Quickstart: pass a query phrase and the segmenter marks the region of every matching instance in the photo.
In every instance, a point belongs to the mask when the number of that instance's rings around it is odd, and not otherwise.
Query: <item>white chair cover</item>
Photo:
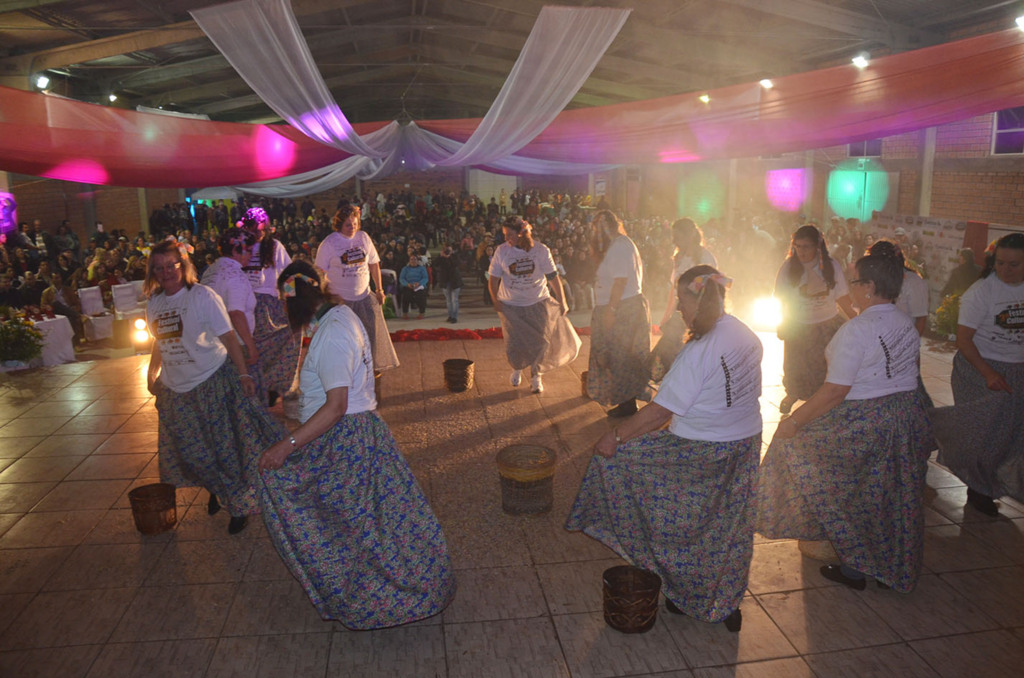
[[[82,314],[88,316],[98,315],[104,313],[105,309],[103,304],[102,291],[98,286],[80,288],[78,291],[82,309]]]

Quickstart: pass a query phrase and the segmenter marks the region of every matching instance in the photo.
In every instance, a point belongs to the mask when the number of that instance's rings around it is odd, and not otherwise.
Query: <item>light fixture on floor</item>
[[[145,319],[140,317],[133,321],[132,342],[136,355],[148,352],[151,341],[151,337]]]

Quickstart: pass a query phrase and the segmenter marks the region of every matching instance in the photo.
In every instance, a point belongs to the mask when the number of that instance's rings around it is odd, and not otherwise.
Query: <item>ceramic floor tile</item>
[[[110,638],[111,642],[133,642],[217,637],[221,634],[237,586],[231,583],[182,586],[141,587]]]
[[[200,498],[190,507],[186,509],[179,506],[177,512],[178,524],[175,530],[175,540],[182,542],[189,541],[222,540],[228,537],[227,526],[230,519],[226,510],[222,510],[217,514],[213,516],[208,515],[206,506],[207,496],[204,492]],[[243,539],[249,531],[258,525],[261,521],[258,516],[252,516],[243,532],[233,537],[237,539]]]
[[[68,421],[55,432],[59,435],[74,434],[88,434],[115,433],[127,420],[130,415],[118,414],[116,415],[92,416],[79,415]]]
[[[494,621],[478,623],[444,625],[444,642],[449,678],[478,678],[482,676],[500,675],[509,678],[524,678],[547,677],[568,678],[570,674],[549,618]]]
[[[309,676],[323,676],[326,672],[332,637],[330,633],[309,633],[307,634],[258,636],[252,637],[221,638],[216,647],[207,675],[219,678],[305,678]]]
[[[165,548],[165,543],[144,544],[80,544],[46,583],[43,590],[99,589],[141,585],[157,562]]]
[[[323,620],[299,583],[295,579],[270,581],[246,582],[240,584],[228,615],[223,634],[227,636],[240,636],[298,634],[330,630],[330,623]]]
[[[68,476],[67,480],[96,480],[119,479],[135,479],[156,455],[152,454],[120,454],[118,455],[93,455],[86,459]]]
[[[33,511],[58,511],[82,509],[111,509],[130,484],[130,480],[70,480],[70,473],[68,479],[61,483],[37,504]],[[84,459],[82,465],[90,460]]]
[[[838,585],[825,588],[783,593],[759,595],[757,599],[789,640],[801,654],[824,652],[894,643],[901,639],[858,597],[859,593]]]
[[[2,634],[31,601],[35,597],[35,593],[14,593],[12,594],[0,594],[0,634]],[[1,670],[0,675],[5,675]],[[2,660],[0,660],[0,665],[2,665]]]
[[[1024,626],[1024,567],[1015,566],[1004,568],[988,569],[965,572],[945,573],[941,575],[941,579],[983,610],[987,615],[1004,627]]]
[[[31,513],[26,515],[0,538],[0,549],[17,549],[50,546],[73,546],[79,544],[104,515],[104,511],[85,510],[81,511],[62,511]]]
[[[0,551],[0,594],[31,593],[39,591],[48,579],[61,565],[73,551],[72,547],[43,548],[6,550]]]
[[[129,495],[132,490],[147,485],[161,483],[158,469],[152,468],[158,464],[158,455],[153,455],[151,460],[140,473],[139,477],[132,480],[115,504],[115,508],[131,509],[131,503]],[[176,492],[177,517],[180,521],[187,508],[197,501],[201,488],[195,487],[177,487]],[[209,496],[204,492],[202,500],[204,511]],[[151,471],[154,475],[147,475],[147,470]]]
[[[162,554],[158,564],[149,575],[145,585],[202,584],[220,582],[235,582],[241,580],[253,546],[252,541],[238,538],[225,538],[216,540],[200,541],[183,541],[173,540]]]
[[[91,453],[110,436],[106,434],[83,434],[81,435],[71,435],[51,436],[45,439],[25,454],[25,458],[49,456],[85,456]]]
[[[603,610],[603,572],[608,568],[627,564],[623,559],[612,559],[565,563],[549,564],[536,568],[550,613],[556,615],[599,611]]]
[[[960,595],[946,581],[946,576],[921,575],[914,591],[908,594],[900,594],[870,586],[860,598],[906,641],[996,628],[996,624],[987,613],[988,607],[980,603],[974,604],[966,597]],[[1024,584],[1017,588],[1024,593]]]
[[[23,437],[18,437],[0,438],[0,458],[19,458],[42,441],[47,439],[43,436],[27,436]]]
[[[375,678],[379,676],[434,676],[457,675],[446,670],[446,656],[445,633],[440,625],[415,625],[369,632],[337,632],[332,634],[329,661],[326,675],[332,678]],[[488,666],[487,670],[473,674],[463,674],[478,677],[492,675],[531,675],[518,674],[495,663]],[[535,672],[534,676],[548,675]]]
[[[118,433],[127,433],[158,432],[158,414],[154,411],[145,411],[131,415],[117,430]]]
[[[49,400],[84,400],[88,403],[94,401],[113,389],[109,386],[84,386],[71,385],[58,390],[49,396]]]
[[[111,589],[46,592],[39,593],[14,621],[0,638],[0,647],[6,650],[93,644],[106,642],[115,626],[125,613],[136,592],[135,588],[116,588]]]
[[[653,673],[688,668],[682,655],[671,639],[671,635],[663,620],[658,619],[651,630],[638,634],[625,634],[608,627],[601,612],[554,616],[553,620],[572,676],[576,678],[599,678]]]
[[[27,410],[20,415],[22,418],[57,417],[72,417],[80,413],[88,404],[87,402],[71,400],[63,401],[49,401],[40,403]]]
[[[938,572],[959,571],[1011,565],[1011,560],[959,526],[958,525],[929,527],[925,529],[924,565],[931,571]]]
[[[961,678],[965,676],[1007,676],[1020,675],[1021,667],[1024,663],[1024,644],[1019,636],[1004,630],[971,634],[967,634],[913,642],[909,644],[935,671],[937,675],[947,678]]]
[[[24,456],[0,473],[0,483],[25,483],[62,480],[82,461],[82,457],[30,457]]]
[[[0,438],[35,436],[47,436],[61,428],[71,418],[64,416],[57,417],[35,418],[18,418],[0,428]],[[81,431],[85,432],[96,432],[94,431]]]
[[[979,539],[989,546],[1010,558],[1014,562],[1019,564],[1024,563],[1024,519],[1000,519],[993,521],[971,523],[964,526],[963,531]]]
[[[694,678],[815,678],[815,674],[802,658],[788,658],[761,662],[740,664],[733,666],[695,669],[693,673]]]
[[[555,509],[549,514],[535,518],[523,523],[523,530],[533,562],[540,564],[574,562],[593,560],[604,560],[616,557],[616,553],[600,542],[580,532],[569,532],[564,526],[568,511]]]
[[[517,567],[469,570],[460,570],[455,573],[459,592],[444,613],[444,623],[452,623],[504,619],[538,617],[546,614],[547,608],[535,568],[526,566]]]
[[[243,581],[267,581],[292,579],[292,576],[270,539],[258,539],[253,542],[253,548],[249,562],[246,566],[243,577]]]
[[[0,484],[0,513],[23,513],[30,510],[58,484],[55,480],[48,482]]]
[[[964,485],[963,481],[961,480],[947,469],[935,463],[929,463],[927,468],[926,483],[928,487],[939,489],[940,488],[959,487]]]
[[[932,489],[926,488],[925,495],[925,505],[939,512],[957,523],[989,522],[995,519],[965,505],[966,501],[966,486]],[[1000,502],[1000,512],[1003,518],[1019,518],[1024,517],[1024,513],[1015,509],[1004,502]]]
[[[19,513],[0,513],[0,537],[11,527],[18,522],[18,520],[25,514]]]
[[[706,623],[684,615],[674,615],[661,608],[658,612],[690,667],[701,667],[757,661],[798,655],[797,651],[753,597],[747,595],[741,603],[742,627],[740,633],[731,633],[720,623]]]
[[[105,442],[96,449],[95,454],[116,454],[157,452],[157,432],[125,433],[118,432],[109,436]]]
[[[136,528],[131,510],[123,509],[113,509],[106,512],[91,532],[86,537],[82,543],[89,544],[120,544],[124,543],[139,544],[163,543],[171,540],[176,534],[174,530],[169,531],[156,535],[142,535]]]
[[[808,655],[804,659],[817,675],[832,678],[889,678],[896,676],[903,678],[932,678],[936,673],[915,651],[905,644],[900,644],[829,653]]]
[[[79,646],[0,652],[0,675],[21,678],[84,678],[102,648],[99,644],[90,646]]]
[[[86,678],[107,678],[113,676],[144,676],[148,678],[176,678],[180,676],[202,676],[206,671],[217,644],[215,639],[162,641],[139,643],[112,643],[105,646],[88,673]]]
[[[819,572],[821,562],[802,556],[796,539],[755,544],[750,569],[748,588],[751,593],[757,594],[797,590],[828,585]]]
[[[96,416],[120,414],[133,414],[140,410],[148,401],[148,398],[120,398],[116,399],[110,399],[98,400],[85,407],[80,413],[86,416]]]

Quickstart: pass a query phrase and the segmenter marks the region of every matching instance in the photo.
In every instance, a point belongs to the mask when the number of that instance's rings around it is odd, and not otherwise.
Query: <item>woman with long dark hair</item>
[[[798,400],[807,400],[824,382],[827,367],[824,350],[844,321],[837,309],[841,309],[849,318],[856,315],[850,300],[849,289],[840,264],[830,257],[824,237],[816,226],[809,224],[800,227],[793,235],[789,255],[777,275],[774,294],[782,303],[783,319],[777,331],[784,343],[783,385],[786,393],[780,405],[780,412],[787,415]]]

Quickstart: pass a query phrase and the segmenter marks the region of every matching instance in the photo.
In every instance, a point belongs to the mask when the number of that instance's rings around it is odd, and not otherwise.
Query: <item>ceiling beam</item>
[[[0,14],[35,8],[61,2],[65,0],[0,0]]]

